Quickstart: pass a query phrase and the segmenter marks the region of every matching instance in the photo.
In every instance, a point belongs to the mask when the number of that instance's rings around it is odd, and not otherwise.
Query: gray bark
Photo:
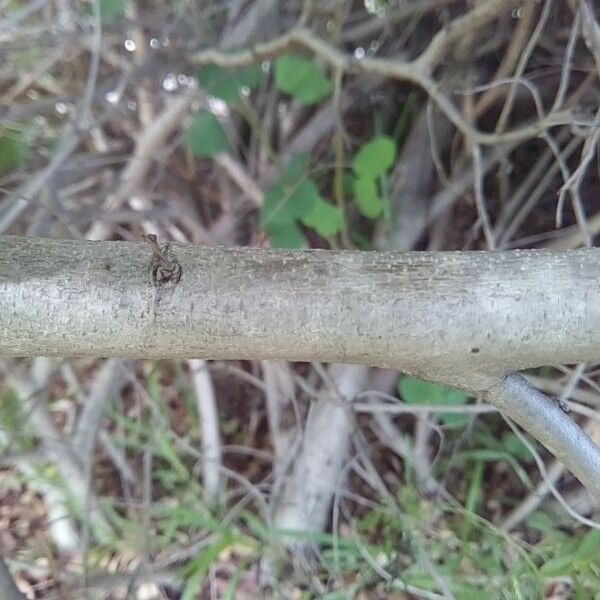
[[[351,436],[355,424],[351,410],[351,400],[364,389],[368,378],[367,368],[344,365],[332,365],[329,371],[338,397],[329,389],[325,388],[317,401],[311,404],[301,449],[277,506],[274,521],[277,530],[322,532],[330,516],[331,503],[336,490],[343,486],[345,477],[344,467],[348,459]],[[307,548],[313,544],[292,534],[286,541],[288,546]]]
[[[144,358],[283,359],[287,360],[356,363],[392,368],[472,391],[484,391],[508,372],[543,365],[598,361],[600,357],[600,250],[586,249],[566,252],[532,251],[452,253],[387,253],[314,251],[292,252],[255,249],[232,249],[174,246],[173,252],[183,268],[178,284],[152,285],[152,249],[145,243],[56,240],[5,236],[0,239],[0,354],[15,356],[122,356]]]
[[[485,400],[493,404],[532,434],[550,450],[558,459],[567,463],[570,456],[578,455],[578,460],[569,466],[573,474],[584,481],[587,473],[600,473],[600,455],[596,445],[559,407],[557,402],[552,402],[543,394],[533,388],[522,376],[515,374],[506,378],[499,384],[490,388],[484,396]],[[587,482],[588,489],[596,498],[600,498],[600,481]]]

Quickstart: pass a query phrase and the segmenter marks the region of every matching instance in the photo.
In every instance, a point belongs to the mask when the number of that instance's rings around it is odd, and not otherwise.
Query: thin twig
[[[552,107],[551,112],[558,110],[562,107],[569,86],[570,76],[573,64],[573,57],[574,51],[579,35],[581,24],[581,12],[579,9],[574,17],[567,47],[565,54],[559,87]]]
[[[514,79],[515,83],[511,86],[500,115],[496,124],[495,132],[499,133],[505,130],[513,105],[516,93],[516,81],[520,80],[524,71],[531,54],[537,43],[552,9],[553,0],[546,0],[541,14],[537,24],[522,54],[514,75]]]
[[[542,503],[547,494],[551,492],[551,487],[557,483],[565,470],[565,466],[560,462],[555,460],[548,470],[545,477],[538,485],[535,490],[531,493],[503,519],[501,526],[502,530],[509,531],[525,519]],[[581,363],[575,370],[560,395],[560,401],[567,401],[578,384],[586,367],[586,363]]]
[[[515,234],[539,201],[544,195],[554,179],[560,168],[557,162],[552,163],[545,171],[543,165],[547,165],[544,155],[540,161],[540,164],[533,167],[531,173],[522,183],[507,208],[507,216],[527,197],[527,199],[511,220],[506,226],[500,238],[499,247],[506,247]],[[563,161],[568,160],[582,142],[577,138],[572,138],[564,148],[561,153]],[[542,171],[543,176],[534,189],[530,192],[530,187]],[[502,221],[497,227],[502,228]]]
[[[197,91],[189,91],[169,103],[162,112],[148,128],[141,133],[137,141],[135,150],[127,165],[121,174],[118,187],[106,200],[104,204],[104,210],[110,210],[118,208],[136,192],[142,184],[145,177],[169,135],[177,128],[188,114],[195,99],[199,97]],[[110,234],[110,228],[104,222],[95,222],[86,234],[89,239],[105,239]]]
[[[472,149],[474,176],[474,183],[475,197],[478,214],[483,228],[488,250],[494,250],[496,245],[490,222],[489,216],[485,202],[483,187],[483,171],[481,154],[481,150],[478,145],[474,145]]]
[[[543,460],[535,448],[511,420],[505,417],[505,421],[513,431],[519,440],[527,449],[533,457],[536,464],[543,478],[557,501],[568,514],[579,523],[593,529],[600,530],[600,522],[589,519],[579,514],[574,510],[569,505],[557,489],[554,484],[548,476]]]
[[[518,26],[511,38],[510,44],[507,49],[499,66],[494,75],[492,81],[497,81],[509,77],[514,66],[517,62],[528,37],[531,24],[538,5],[534,2],[526,2],[522,8],[523,13],[520,17]],[[478,100],[474,109],[474,113],[478,116],[484,113],[496,100],[501,93],[500,88],[494,87],[487,90]]]
[[[91,52],[90,64],[89,69],[78,118],[79,124],[79,128],[84,130],[88,128],[90,123],[90,113],[97,81],[101,55],[102,43],[101,4],[100,0],[92,0],[92,13],[93,33],[90,37],[91,44],[90,48]]]
[[[429,73],[438,66],[446,55],[450,46],[462,40],[472,34],[474,30],[478,30],[503,15],[510,14],[510,9],[518,3],[511,0],[489,0],[485,2],[476,4],[472,10],[450,22],[435,35],[427,47],[418,58],[416,62],[424,73]]]
[[[418,60],[407,62],[388,59],[366,58],[358,60],[316,37],[310,32],[300,28],[294,29],[271,41],[255,45],[252,50],[225,53],[215,50],[206,50],[196,54],[192,59],[193,64],[214,64],[224,67],[239,67],[274,58],[297,46],[303,47],[313,52],[332,66],[347,73],[363,75],[378,75],[388,78],[411,82],[421,87],[433,100],[447,117],[472,143],[482,145],[491,145],[521,141],[535,137],[549,127],[573,123],[573,117],[570,112],[552,113],[540,120],[504,133],[486,133],[476,129],[469,124],[450,100],[439,90],[439,85],[428,73]]]

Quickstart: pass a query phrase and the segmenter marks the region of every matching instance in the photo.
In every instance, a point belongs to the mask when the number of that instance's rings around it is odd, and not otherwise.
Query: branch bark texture
[[[600,361],[600,250],[431,253],[386,253],[208,248],[176,245],[171,249],[183,268],[178,284],[153,285],[153,251],[147,243],[56,240],[5,236],[0,238],[0,354],[14,356],[113,356],[147,358],[275,359],[353,363],[392,368],[475,392],[487,389],[508,372],[536,366]]]

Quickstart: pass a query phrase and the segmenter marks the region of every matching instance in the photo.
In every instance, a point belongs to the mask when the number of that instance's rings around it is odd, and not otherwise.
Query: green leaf
[[[182,478],[181,475],[169,469],[161,469],[153,468],[153,479],[160,483],[167,491],[174,492],[178,486],[184,485],[188,481],[187,478]]]
[[[295,186],[289,197],[289,206],[290,214],[299,219],[302,219],[310,215],[317,203],[322,200],[315,182],[311,179],[305,179]]]
[[[257,64],[258,65],[252,65],[239,69],[236,74],[238,82],[243,86],[250,88],[252,90],[258,87],[264,75],[261,65]]]
[[[474,471],[472,474],[466,501],[465,505],[465,509],[474,514],[476,511],[482,495],[482,485],[483,481],[484,463],[481,461],[477,461],[475,465]]]
[[[261,210],[261,226],[266,232],[272,224],[278,222],[288,224],[296,218],[308,213],[315,198],[319,196],[317,188],[312,180],[306,178],[306,174],[310,161],[310,153],[302,153],[294,156],[287,165],[280,179],[266,191],[264,204]]]
[[[265,201],[261,213],[261,225],[267,230],[273,225],[277,223],[289,223],[297,219],[304,217],[310,213],[314,204],[320,199],[319,193],[315,183],[311,179],[306,179],[295,185],[286,185],[280,182],[271,187],[267,192],[265,196]]]
[[[578,560],[585,564],[587,564],[594,560],[596,560],[600,552],[600,531],[592,529],[585,534],[578,547],[576,553]]]
[[[406,376],[401,378],[398,385],[398,389],[405,402],[410,404],[431,405],[456,405],[465,404],[469,397],[464,393],[460,391],[447,388],[437,384],[424,381],[413,377]]]
[[[203,158],[209,158],[220,152],[228,150],[229,146],[228,140],[224,131],[220,123],[212,113],[208,111],[200,111],[185,135],[186,141],[192,153],[196,156]]]
[[[513,431],[503,435],[502,442],[504,449],[516,458],[522,461],[531,461],[532,457],[529,450],[517,436]]]
[[[563,556],[558,556],[551,558],[542,565],[540,569],[540,574],[544,577],[558,577],[571,575],[573,570],[573,564],[576,560],[573,554],[568,554]]]
[[[468,397],[465,393],[411,377],[404,377],[399,382],[398,389],[407,404],[432,405],[459,405],[464,404],[468,401]],[[468,416],[454,413],[441,414],[442,421],[449,426],[458,427],[465,425],[468,421]]]
[[[315,200],[309,213],[302,217],[303,224],[313,229],[320,235],[326,238],[330,237],[340,232],[343,228],[345,219],[343,214],[339,207],[333,205],[319,196]]]
[[[100,0],[100,13],[101,19],[104,24],[112,24],[116,19],[124,14],[127,2],[127,0]]]
[[[469,513],[475,514],[482,495],[482,488],[484,468],[484,464],[481,460],[475,463],[468,490],[465,506],[467,512],[461,526],[460,537],[463,542],[467,541],[470,537],[471,532],[474,526],[474,521]]]
[[[11,389],[5,389],[0,396],[0,429],[2,429],[8,433],[15,433],[21,428],[24,422],[22,412],[22,404],[17,394]]]
[[[170,542],[175,540],[178,533],[185,531],[189,533],[190,530],[208,532],[206,531],[217,532],[222,531],[222,526],[220,522],[212,517],[208,512],[205,513],[201,510],[196,510],[197,507],[192,508],[185,506],[163,506],[153,511],[155,518],[159,520],[158,527],[159,531],[162,530],[162,538]]]
[[[307,242],[306,238],[298,226],[292,221],[285,223],[278,223],[268,228],[267,232],[272,245],[274,248],[297,249],[305,248],[307,246]]]
[[[4,129],[0,129],[0,171],[8,171],[13,168],[22,165],[27,159],[29,155],[29,146],[24,131],[13,127],[8,127]]]
[[[370,219],[375,219],[383,212],[383,202],[379,196],[375,180],[364,177],[360,177],[354,181],[354,197],[358,208],[362,215]]]
[[[281,182],[277,182],[266,191],[264,203],[260,212],[260,225],[262,229],[267,230],[273,223],[282,222],[288,222],[293,221],[293,217],[289,213],[289,209],[286,205],[289,199],[289,194],[286,196],[286,188]]]
[[[279,90],[292,96],[299,102],[306,105],[314,104],[329,96],[332,89],[331,83],[323,72],[313,61],[299,55],[284,55],[277,59],[275,65],[275,85]]]
[[[273,247],[278,248],[298,249],[307,246],[307,241],[304,235],[296,223],[295,218],[289,206],[289,191],[286,195],[286,189],[283,184],[279,183],[269,189],[265,196],[265,202],[261,210],[261,227],[268,236]]]
[[[298,184],[306,175],[310,164],[310,152],[302,152],[294,155],[286,166],[282,177],[281,178],[281,182],[290,185]]]
[[[166,435],[160,434],[155,441],[157,448],[157,454],[162,458],[169,463],[171,469],[176,473],[184,480],[189,479],[191,476],[185,464],[181,460],[175,449],[170,442]]]
[[[289,248],[306,248],[307,240],[298,225],[298,221],[311,228],[324,237],[330,237],[340,231],[344,224],[344,215],[338,208],[322,198],[315,182],[306,175],[311,157],[306,153],[295,155],[287,165],[279,181],[266,191],[264,204],[261,210],[261,228],[266,232],[274,247]]]
[[[217,561],[221,552],[235,543],[236,539],[231,532],[225,531],[220,539],[217,540],[205,549],[199,552],[183,569],[183,573],[186,579],[186,586],[182,595],[182,600],[194,600],[204,581],[207,573],[211,565]]]
[[[207,65],[201,69],[197,77],[199,84],[207,93],[228,103],[234,103],[239,100],[244,87],[254,89],[258,86],[263,75],[260,65],[253,65],[240,69],[227,69],[214,65]]]
[[[545,513],[537,511],[526,519],[527,526],[542,533],[553,536],[557,533],[556,528],[556,523],[553,517]],[[560,531],[559,536],[563,534]]]
[[[353,167],[357,174],[365,178],[375,179],[386,174],[389,169],[394,163],[396,151],[394,141],[389,136],[377,136],[362,147],[354,158]]]

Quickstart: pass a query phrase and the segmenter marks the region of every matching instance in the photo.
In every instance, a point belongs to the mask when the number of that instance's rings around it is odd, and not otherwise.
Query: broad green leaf
[[[464,393],[460,391],[447,388],[437,384],[424,381],[413,377],[405,376],[400,379],[398,386],[399,391],[405,402],[410,404],[431,405],[456,405],[465,404],[469,397]]]
[[[281,180],[284,183],[290,185],[294,185],[300,182],[305,177],[310,165],[310,153],[306,152],[295,154],[286,166]]]
[[[0,171],[8,171],[13,168],[21,165],[27,160],[29,153],[29,146],[23,131],[13,127],[9,127],[0,130]]]
[[[268,236],[273,247],[278,248],[298,249],[307,246],[306,238],[296,223],[295,218],[290,210],[289,203],[289,191],[286,195],[286,188],[283,184],[278,183],[269,190],[265,196],[265,202],[261,210],[261,227]]]
[[[271,187],[267,192],[265,196],[265,201],[261,213],[261,223],[264,229],[268,229],[272,223],[287,223],[299,218],[301,218],[310,213],[315,202],[320,199],[318,189],[313,181],[309,179],[306,179],[295,185],[286,185],[280,182]]]
[[[275,65],[275,82],[277,89],[292,96],[299,102],[306,105],[314,104],[322,100],[330,95],[332,88],[330,81],[319,67],[313,61],[302,56],[294,55],[284,55],[277,59]]]
[[[296,218],[302,219],[310,215],[317,203],[322,200],[315,182],[311,179],[305,179],[292,188],[289,201],[289,207],[290,213]]]
[[[200,111],[185,135],[186,141],[192,153],[196,156],[203,158],[209,158],[220,152],[228,150],[229,146],[228,140],[224,131],[221,125],[214,115],[208,111]]]
[[[237,70],[237,79],[240,84],[251,89],[256,89],[259,85],[264,75],[261,65],[256,64]]]
[[[307,240],[299,226],[298,221],[311,228],[324,237],[329,237],[340,231],[344,223],[344,215],[339,209],[322,198],[315,182],[306,175],[311,157],[304,153],[295,156],[287,165],[280,180],[266,192],[264,205],[261,210],[261,228],[266,232],[274,247],[291,248],[306,248]]]
[[[369,142],[361,147],[354,159],[353,166],[356,173],[364,178],[375,179],[386,174],[389,169],[394,163],[396,152],[394,141],[389,136],[377,136]]]
[[[437,384],[431,383],[418,379],[410,377],[403,377],[399,382],[398,389],[407,404],[433,405],[459,405],[464,404],[468,401],[468,396],[462,392],[444,387]],[[442,420],[448,426],[459,427],[465,425],[468,421],[468,415],[449,413],[440,415]]]
[[[307,153],[302,153],[294,156],[287,165],[280,179],[268,189],[265,195],[265,201],[261,211],[261,227],[266,230],[276,221],[287,223],[298,217],[308,213],[315,198],[319,196],[317,188],[312,181],[306,178],[306,174],[311,156]]]
[[[293,217],[289,213],[289,209],[286,205],[289,200],[289,193],[286,195],[286,187],[280,182],[278,182],[270,187],[265,194],[265,200],[260,212],[260,224],[261,228],[266,230],[275,223],[285,223],[293,221]]]
[[[278,223],[266,230],[272,245],[274,248],[297,249],[305,248],[307,245],[307,239],[293,220],[287,223]]]
[[[466,426],[469,422],[470,418],[468,414],[447,413],[441,415],[441,421],[447,426],[451,428],[458,429]]]
[[[127,0],[100,0],[100,13],[101,19],[104,24],[112,24],[116,19],[124,14],[127,2]]]
[[[376,181],[372,178],[360,177],[354,181],[354,197],[358,208],[362,215],[370,219],[375,219],[383,212],[383,203],[378,193]]]
[[[259,84],[263,74],[260,65],[252,65],[248,67],[240,69],[227,69],[214,65],[207,65],[200,70],[197,77],[199,84],[207,93],[228,103],[234,103],[239,100],[244,86],[254,90]]]
[[[344,223],[344,215],[338,207],[333,205],[322,198],[318,197],[314,202],[309,213],[303,216],[301,220],[307,226],[312,228],[320,235],[326,238],[330,237],[338,233],[343,229]]]

